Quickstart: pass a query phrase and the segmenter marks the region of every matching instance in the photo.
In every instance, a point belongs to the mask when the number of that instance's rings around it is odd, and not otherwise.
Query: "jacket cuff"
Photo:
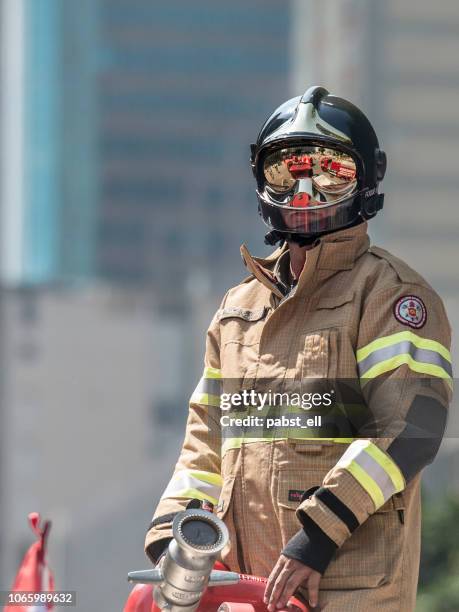
[[[178,510],[157,516],[153,519],[148,528],[146,536],[144,549],[146,554],[154,565],[156,564],[172,539],[172,524],[176,515],[183,510],[193,508],[203,508],[203,501],[194,498],[189,500],[185,507]]]
[[[364,513],[360,508],[358,512],[354,513],[355,499],[360,499],[357,494],[352,503],[346,503],[334,493],[337,489],[326,486],[322,486],[311,496],[303,499],[296,511],[296,515],[300,523],[304,525],[307,520],[313,521],[329,538],[333,540],[338,547],[341,547],[344,543],[361,523],[367,518],[368,514]],[[354,484],[360,487],[353,477],[349,473],[344,480],[345,485],[349,484],[347,476],[351,479],[350,488]]]
[[[318,526],[314,521],[305,515],[303,518],[303,529],[300,529],[289,541],[282,552],[285,556],[296,560],[310,567],[321,574],[324,573],[332,559],[338,547]]]
[[[150,524],[146,535],[144,548],[146,554],[154,565],[157,563],[161,555],[165,550],[172,539],[172,530],[171,525],[174,518],[177,513],[173,512],[155,518]]]
[[[168,546],[172,539],[170,536],[169,538],[165,538],[160,540],[155,541],[150,544],[145,548],[145,552],[148,557],[153,564],[156,565],[161,557],[166,551]]]

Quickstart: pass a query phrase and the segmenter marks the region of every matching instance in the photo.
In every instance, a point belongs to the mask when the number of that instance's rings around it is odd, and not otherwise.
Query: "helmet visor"
[[[267,155],[263,163],[263,172],[267,194],[270,200],[281,206],[298,209],[308,209],[336,204],[347,199],[357,191],[357,169],[355,161],[351,156],[335,149],[316,146],[300,146],[279,149]]]
[[[352,196],[345,201],[320,207],[306,208],[299,208],[276,205],[259,194],[260,212],[264,221],[269,228],[282,232],[313,236],[331,232],[353,224],[358,220],[360,213],[360,201]]]

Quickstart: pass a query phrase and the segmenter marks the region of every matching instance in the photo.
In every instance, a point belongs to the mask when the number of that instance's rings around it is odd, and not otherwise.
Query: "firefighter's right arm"
[[[303,528],[286,547],[285,553],[323,573],[334,554],[361,524],[388,502],[393,495],[403,492],[414,478],[435,458],[445,430],[448,406],[451,400],[452,376],[450,347],[451,341],[451,330],[442,301],[430,287],[404,282],[379,291],[369,298],[362,316],[356,355],[362,392],[370,417],[370,436],[362,426],[358,439],[354,440],[325,477],[320,488],[300,503],[296,513]],[[412,314],[413,321],[399,309],[399,304],[410,303],[420,308]]]
[[[145,541],[145,551],[152,562],[156,563],[170,541],[172,533],[171,525],[175,515],[186,508],[191,500],[200,500],[216,505],[220,494],[221,486],[220,464],[221,440],[219,418],[220,385],[221,387],[219,323],[216,315],[210,325],[207,336],[204,372],[191,398],[185,436],[181,452],[171,479],[162,496],[154,514]]]

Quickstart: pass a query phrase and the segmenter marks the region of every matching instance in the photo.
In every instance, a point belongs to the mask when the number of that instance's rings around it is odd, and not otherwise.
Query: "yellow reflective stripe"
[[[445,346],[438,342],[433,340],[423,338],[410,331],[404,331],[377,339],[371,342],[357,351],[356,355],[358,364],[376,350],[387,347],[405,340],[414,344],[417,348],[435,351],[451,363],[452,360],[451,353]]]
[[[221,371],[220,369],[209,367],[205,367],[204,370],[203,377],[206,378],[220,379],[222,378]]]
[[[307,418],[314,418],[312,417],[308,417],[308,412],[309,408],[303,407],[299,404],[273,405],[266,405],[262,408],[255,407],[255,409],[249,412],[250,409],[240,410],[241,409],[230,411],[231,418],[243,418],[248,416],[252,416],[276,418],[282,418],[283,414],[289,417],[292,415],[303,415]],[[356,409],[363,410],[367,409],[361,404],[344,403],[342,402],[337,402],[329,409],[336,408],[336,414],[342,415],[344,410],[352,410]],[[327,410],[327,415],[329,415],[331,411]]]
[[[226,438],[222,444],[221,451],[222,449],[222,455],[229,450],[232,449],[236,448],[240,448],[243,443],[243,439],[241,438]]]
[[[193,477],[204,482],[218,486],[222,487],[223,480],[221,475],[217,473],[208,472],[199,470],[188,470],[188,473]]]
[[[190,403],[195,403],[208,406],[220,407],[220,398],[221,397],[205,393],[193,393],[190,399]]]
[[[361,376],[363,380],[375,378],[382,374],[393,370],[402,365],[407,365],[412,371],[430,375],[445,379],[448,384],[452,387],[452,377],[441,367],[436,365],[419,362],[415,360],[408,354],[402,354],[376,364]]]
[[[405,488],[405,480],[397,464],[380,448],[369,440],[355,440],[347,449],[336,465],[334,469],[344,469],[351,473],[370,496],[377,509],[396,493]]]
[[[365,471],[365,470],[354,461],[352,461],[344,468],[350,472],[367,492],[370,496],[374,504],[376,509],[382,506],[385,502],[384,496],[380,488],[370,476]]]
[[[215,505],[218,503],[218,499],[208,494],[202,492],[197,489],[189,488],[190,489],[185,489],[171,495],[168,497],[174,497],[192,499],[197,499],[201,500],[208,501]]]
[[[226,438],[222,444],[222,455],[229,450],[239,448],[244,444],[257,443],[271,443],[277,441],[287,440],[310,441],[325,441],[342,444],[350,444],[354,442],[354,438],[336,438],[310,437],[294,438],[282,437],[244,438]]]
[[[199,470],[184,469],[177,472],[173,475],[163,494],[161,499],[170,498],[191,498],[195,497],[202,500],[208,500],[216,504],[221,492],[222,482],[221,474]]]
[[[404,478],[398,466],[387,454],[374,444],[369,441],[363,448],[384,470],[389,476],[394,486],[396,493],[402,491],[406,486]]]
[[[220,396],[222,384],[221,379],[221,371],[218,369],[205,366],[203,374],[190,398],[190,403],[195,403],[209,406],[220,407]]]

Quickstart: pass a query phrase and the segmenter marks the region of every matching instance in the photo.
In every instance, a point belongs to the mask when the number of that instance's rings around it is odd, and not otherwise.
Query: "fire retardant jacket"
[[[227,293],[208,330],[204,372],[191,398],[184,444],[173,475],[163,494],[146,537],[146,552],[155,562],[170,537],[172,518],[193,500],[200,500],[216,512],[228,526],[231,542],[222,559],[233,570],[268,576],[282,551],[321,572],[319,607],[330,612],[371,607],[375,610],[406,611],[414,610],[420,553],[420,472],[433,460],[443,435],[452,385],[449,324],[441,299],[421,276],[382,248],[370,247],[365,223],[323,237],[307,254],[305,265],[294,289],[286,283],[289,253],[285,245],[266,259],[253,258],[243,246],[242,256],[251,275]],[[303,392],[336,389],[338,409],[334,412],[322,406],[315,413],[325,417],[321,427],[273,426],[268,434],[265,424],[257,434],[225,427],[221,415],[231,416],[231,411],[222,410],[221,399],[226,388],[286,391],[292,385]],[[349,422],[345,434],[339,424],[343,413]],[[339,387],[354,389],[344,399]]]

